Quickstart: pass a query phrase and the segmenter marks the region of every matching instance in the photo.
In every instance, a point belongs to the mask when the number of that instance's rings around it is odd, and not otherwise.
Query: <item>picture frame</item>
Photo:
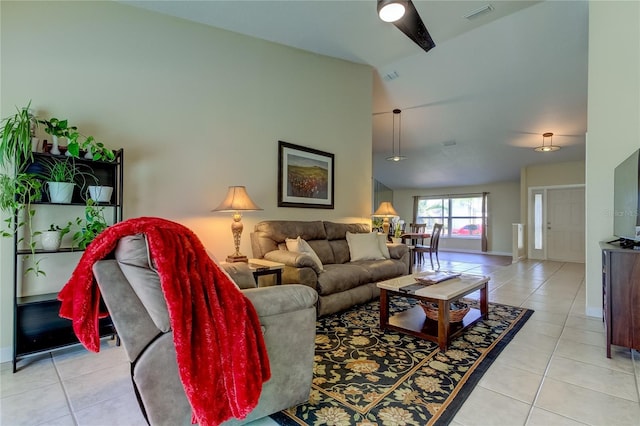
[[[316,208],[323,209],[334,209],[334,175],[335,159],[334,154],[282,141],[279,141],[278,154],[278,207]]]

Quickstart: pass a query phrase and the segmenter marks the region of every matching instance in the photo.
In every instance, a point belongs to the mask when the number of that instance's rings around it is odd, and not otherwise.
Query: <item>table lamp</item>
[[[218,212],[233,212],[233,221],[231,226],[235,247],[235,252],[227,257],[226,261],[230,263],[237,262],[248,262],[247,256],[241,254],[239,250],[243,225],[241,221],[241,211],[256,211],[263,210],[252,201],[248,195],[244,186],[230,186],[226,197],[219,206],[211,211]]]
[[[389,235],[389,226],[390,228],[389,218],[399,216],[390,202],[381,202],[378,208],[372,215],[378,217],[383,217],[383,231],[385,235]]]

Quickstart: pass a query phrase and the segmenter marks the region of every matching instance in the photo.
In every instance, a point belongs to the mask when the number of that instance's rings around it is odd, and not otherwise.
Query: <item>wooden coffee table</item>
[[[464,274],[457,278],[451,279],[419,289],[414,293],[407,293],[400,290],[400,288],[416,283],[415,276],[421,274],[413,274],[380,282],[376,285],[380,290],[380,326],[382,330],[389,329],[412,335],[438,343],[441,350],[446,351],[448,345],[452,339],[460,334],[480,319],[487,318],[488,309],[487,286],[489,278],[485,276]],[[438,322],[427,318],[422,308],[418,305],[409,310],[397,313],[389,318],[389,301],[391,296],[400,296],[438,304]],[[480,289],[480,309],[471,308],[461,322],[450,323],[450,303],[459,299]]]

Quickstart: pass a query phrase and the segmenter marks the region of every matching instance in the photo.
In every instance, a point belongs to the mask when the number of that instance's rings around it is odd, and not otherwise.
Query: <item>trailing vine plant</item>
[[[1,231],[0,236],[9,237],[16,235],[21,227],[27,226],[29,230],[27,245],[33,256],[35,253],[35,242],[34,237],[40,234],[32,230],[32,221],[35,211],[31,206],[33,201],[40,201],[42,194],[42,183],[37,175],[28,172],[27,167],[33,160],[31,138],[38,124],[36,117],[31,114],[30,109],[31,101],[25,108],[17,108],[17,113],[2,120],[0,147],[0,167],[3,171],[0,175],[0,210],[8,215],[5,221],[6,228]],[[39,267],[39,259],[26,271],[41,275],[46,275]],[[17,240],[18,244],[25,242],[24,234]]]

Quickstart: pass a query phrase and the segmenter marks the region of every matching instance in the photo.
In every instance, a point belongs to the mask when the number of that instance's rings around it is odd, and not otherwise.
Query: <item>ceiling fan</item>
[[[383,21],[392,23],[420,47],[427,52],[433,48],[435,44],[424,24],[411,0],[378,0],[377,4],[377,8],[379,16]]]

